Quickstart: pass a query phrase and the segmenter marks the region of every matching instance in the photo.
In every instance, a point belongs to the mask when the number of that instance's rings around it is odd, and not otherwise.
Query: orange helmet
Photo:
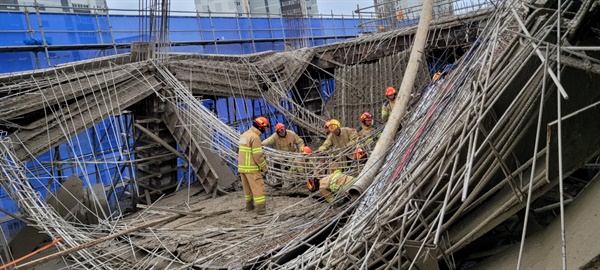
[[[275,127],[276,132],[277,131],[283,129],[285,129],[285,125],[282,123],[277,123]]]
[[[269,127],[269,123],[266,117],[260,116],[261,117],[257,117],[254,121],[254,124],[258,127],[267,128]]]
[[[316,175],[311,178],[310,177],[306,183],[306,184],[310,192],[314,192],[318,190],[319,190],[319,180]]]
[[[434,82],[440,78],[442,74],[442,73],[443,72],[439,71],[435,73],[432,78],[432,82]]]
[[[388,87],[385,92],[385,94],[386,96],[393,95],[397,93],[396,89],[395,89],[392,87]]]
[[[333,131],[341,127],[341,125],[339,121],[335,119],[331,119],[328,123],[329,123],[328,127],[329,131]]]
[[[362,148],[356,148],[358,149],[354,150],[354,159],[357,160],[364,158],[368,155],[367,154]]]
[[[301,152],[305,154],[309,154],[312,153],[312,149],[310,147],[306,146],[305,147],[304,146],[302,150],[301,148]]]
[[[368,120],[373,120],[372,115],[368,112],[364,112],[360,117],[360,121],[363,122],[367,121]]]

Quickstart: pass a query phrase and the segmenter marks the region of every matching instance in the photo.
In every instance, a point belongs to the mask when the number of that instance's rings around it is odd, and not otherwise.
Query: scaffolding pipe
[[[407,66],[399,91],[399,100],[395,103],[388,121],[371,155],[355,183],[349,189],[349,194],[353,197],[357,197],[365,191],[371,184],[376,174],[379,170],[393,142],[401,120],[405,114],[410,98],[423,53],[428,33],[433,7],[433,0],[423,1],[423,7],[421,16],[419,20],[418,28],[413,46]]]

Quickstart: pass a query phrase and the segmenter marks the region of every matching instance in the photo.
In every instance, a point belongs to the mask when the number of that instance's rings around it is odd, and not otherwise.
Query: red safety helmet
[[[366,157],[367,155],[367,153],[361,148],[356,148],[358,149],[354,150],[354,160],[358,160]]]
[[[304,146],[302,150],[301,148],[301,152],[305,154],[309,154],[312,153],[312,149],[310,147],[306,146],[305,147]]]
[[[335,119],[331,119],[328,123],[329,123],[328,127],[329,131],[333,131],[341,127],[341,125],[339,121]]]
[[[254,124],[258,127],[267,128],[269,127],[269,123],[266,117],[260,116],[261,117],[257,117],[254,121]]]
[[[285,125],[282,123],[277,123],[275,127],[276,132],[277,131],[283,129],[285,129]]]
[[[392,87],[388,87],[385,92],[385,94],[386,96],[393,95],[397,93],[396,89],[395,89]]]
[[[360,121],[364,123],[365,121],[370,120],[372,121],[373,120],[372,115],[368,112],[364,112],[360,117]]]
[[[306,183],[306,184],[310,192],[314,192],[318,190],[319,190],[319,180],[316,175],[311,178],[310,177]]]

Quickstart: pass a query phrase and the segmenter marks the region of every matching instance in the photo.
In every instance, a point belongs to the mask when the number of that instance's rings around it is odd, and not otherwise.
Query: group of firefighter
[[[311,148],[304,145],[304,141],[293,131],[286,128],[283,123],[276,123],[275,128],[276,132],[262,142],[260,136],[270,127],[268,119],[261,116],[254,119],[253,126],[241,135],[239,143],[238,164],[238,169],[242,182],[247,212],[256,209],[256,213],[260,215],[266,214],[265,185],[263,175],[269,171],[262,149],[263,146],[272,146],[277,150],[289,152],[300,152],[304,158],[299,158],[295,160],[289,170],[299,173],[305,173],[306,167],[298,164],[308,164],[312,162],[307,156],[313,152]],[[368,112],[364,112],[360,117],[361,126],[357,129],[342,126],[338,120],[332,119],[325,123],[323,130],[328,137],[316,152],[324,152],[328,150],[339,149],[351,146],[356,147],[353,153],[350,157],[343,156],[344,161],[348,158],[364,163],[367,154],[357,142],[366,138],[365,146],[373,145],[378,137],[374,134],[376,130],[373,124],[373,116]],[[308,189],[312,192],[319,191],[324,200],[330,203],[334,200],[336,191],[344,190],[355,181],[354,177],[345,174],[334,164],[327,169],[327,175],[321,178],[314,176],[310,177],[306,183]],[[387,99],[382,107],[381,118],[383,123],[387,122],[395,102],[397,91],[392,87],[388,87],[385,92]],[[282,188],[291,188],[292,184],[290,180],[284,180]]]

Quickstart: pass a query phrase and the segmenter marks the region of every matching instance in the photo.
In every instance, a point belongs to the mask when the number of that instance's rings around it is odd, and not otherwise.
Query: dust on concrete
[[[297,210],[312,206],[318,203],[316,199],[309,198],[310,194],[304,187],[298,186],[288,190],[277,189],[267,186],[265,191],[267,208],[267,215],[263,216],[257,215],[255,211],[245,211],[245,205],[244,196],[242,191],[233,191],[223,195],[219,195],[214,198],[212,196],[202,192],[200,187],[194,186],[185,188],[167,197],[161,198],[152,205],[154,206],[189,211],[201,209],[198,213],[205,213],[210,216],[201,219],[204,225],[220,226],[218,225],[231,226],[236,224],[245,225],[252,224],[256,221],[261,222],[266,218],[269,219],[275,214],[282,216],[293,216],[297,214]],[[187,218],[192,219],[195,217],[188,217]]]
[[[190,186],[171,195],[162,197],[148,209],[132,216],[144,216],[145,221],[153,217],[148,215],[165,215],[159,211],[153,210],[153,207],[167,208],[196,213],[195,215],[187,215],[154,228],[152,232],[136,232],[132,238],[133,244],[147,250],[164,250],[166,254],[172,254],[172,259],[207,267],[238,267],[247,261],[270,252],[309,232],[327,220],[323,215],[332,216],[337,210],[312,198],[306,188],[301,186],[286,190],[282,190],[266,187],[267,215],[257,215],[255,211],[246,211],[243,191],[235,191],[215,197],[205,193],[197,186]]]

